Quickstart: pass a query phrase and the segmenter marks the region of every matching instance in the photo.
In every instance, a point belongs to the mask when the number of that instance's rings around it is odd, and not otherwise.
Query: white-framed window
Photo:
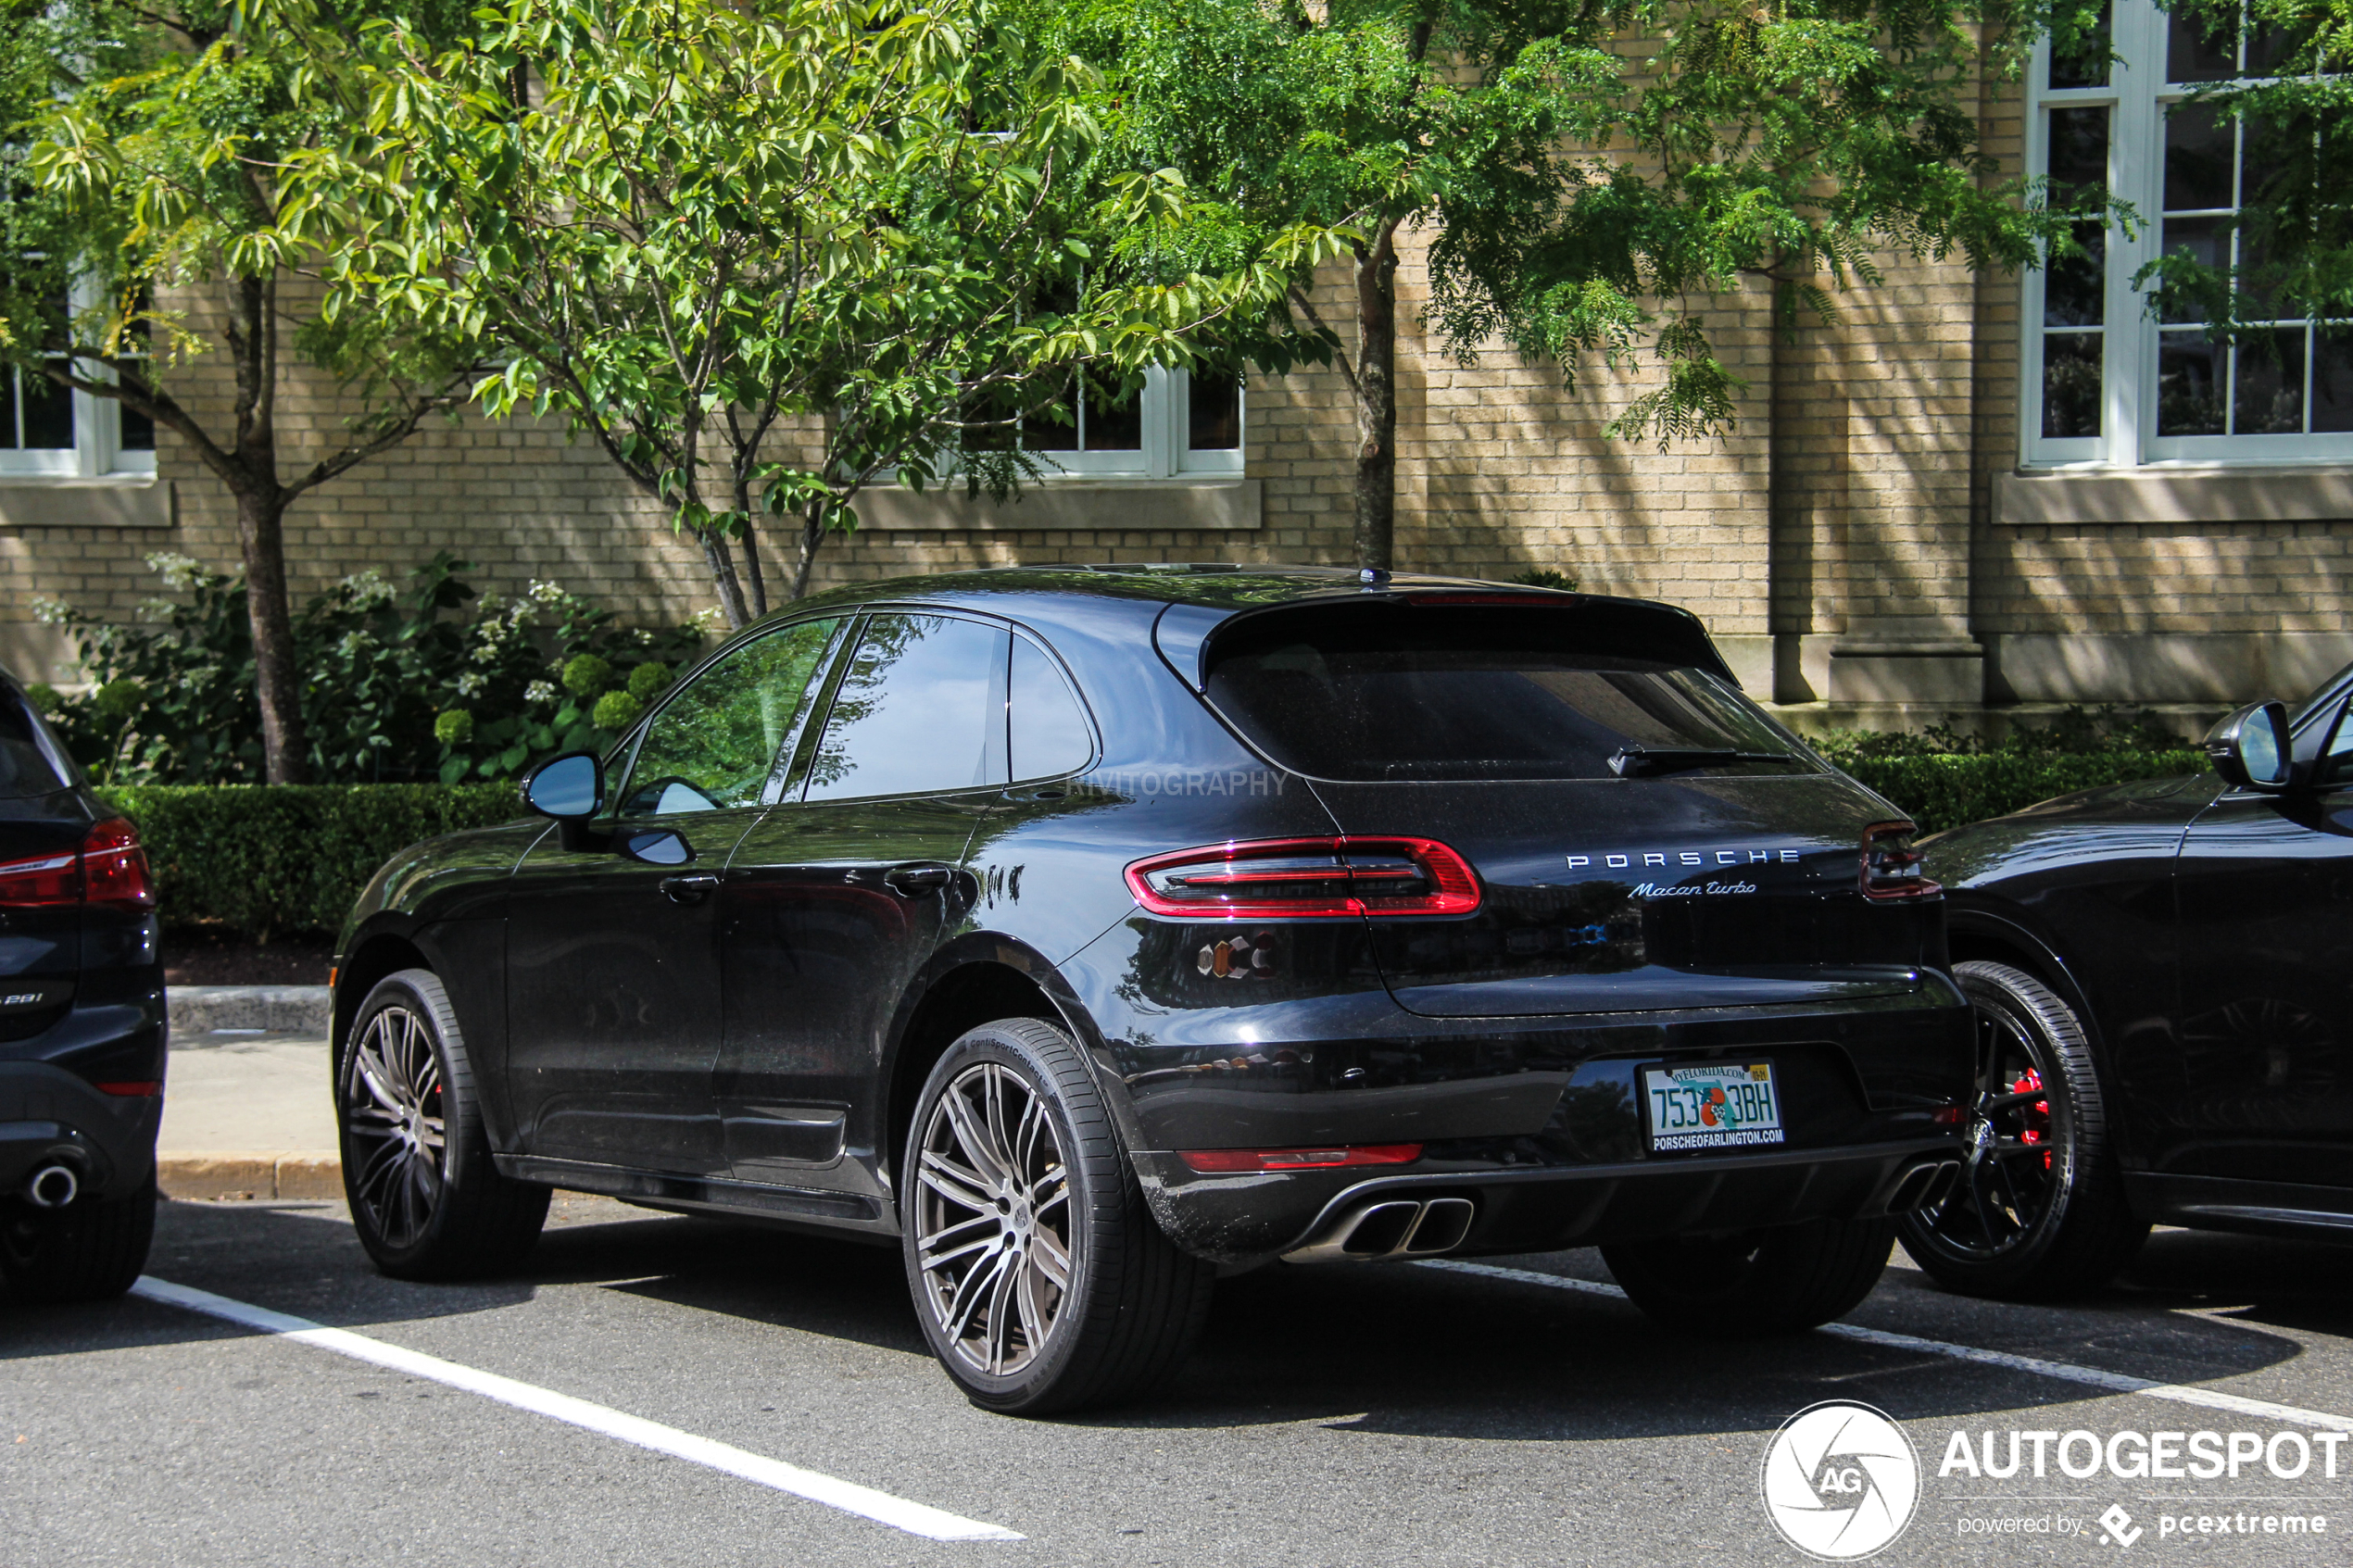
[[[1045,465],[1047,483],[1062,478],[1143,480],[1242,474],[1245,394],[1240,378],[1197,375],[1180,369],[1150,368],[1141,390],[1117,402],[1090,388],[1076,389],[1068,402],[1072,417],[1062,421],[1025,419],[1015,438]]]
[[[2033,467],[2296,462],[2353,458],[2353,335],[2318,332],[2309,320],[2280,320],[2260,344],[2212,342],[2196,321],[2154,319],[2132,277],[2155,257],[2182,248],[2219,265],[2241,241],[2227,226],[2259,175],[2248,169],[2246,130],[2211,107],[2184,104],[2191,94],[2210,82],[2263,79],[2272,54],[2266,38],[2249,29],[2237,41],[2210,41],[2194,20],[2160,10],[2153,0],[2113,0],[2108,14],[2115,60],[2066,57],[2044,42],[2032,64],[2028,107],[2027,168],[2063,187],[2108,190],[2133,206],[2142,222],[2129,238],[2119,225],[2082,236],[2092,255],[2024,274],[2020,456]]]
[[[67,389],[28,370],[0,365],[0,478],[59,478],[151,477],[155,471],[155,438],[152,421],[115,399]],[[84,373],[93,380],[111,379],[111,371],[90,365]],[[72,304],[78,308],[89,304],[78,289]]]

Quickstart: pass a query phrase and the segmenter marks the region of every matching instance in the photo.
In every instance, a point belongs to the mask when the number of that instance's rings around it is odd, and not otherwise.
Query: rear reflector
[[[107,1095],[126,1098],[152,1097],[161,1093],[163,1085],[161,1081],[120,1081],[96,1084],[95,1087]]]
[[[1420,1144],[1345,1147],[1337,1148],[1227,1149],[1180,1151],[1180,1158],[1195,1172],[1204,1173],[1247,1173],[1407,1163],[1419,1159],[1425,1147]]]
[[[1478,909],[1481,897],[1477,875],[1460,855],[1442,844],[1422,838],[1340,836],[1232,842],[1139,859],[1126,869],[1126,879],[1139,902],[1151,913],[1209,920],[1468,914]]]
[[[1926,877],[1922,855],[1910,843],[1917,829],[1911,822],[1890,822],[1872,825],[1864,831],[1860,860],[1860,886],[1865,898],[1879,901],[1893,901],[1933,897],[1942,893],[1941,884]]]
[[[153,909],[155,901],[149,867],[133,825],[124,818],[104,820],[90,829],[79,849],[0,863],[0,909],[26,909],[94,904],[135,910]]]

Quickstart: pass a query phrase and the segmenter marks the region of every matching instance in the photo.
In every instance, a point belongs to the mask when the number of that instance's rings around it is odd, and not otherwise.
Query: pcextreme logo
[[[1823,1561],[1850,1561],[1868,1557],[1895,1541],[1912,1520],[1921,1487],[1920,1461],[1908,1437],[1894,1421],[1877,1408],[1847,1401],[1825,1401],[1804,1409],[1785,1422],[1766,1448],[1759,1484],[1767,1516],[1791,1546]]]

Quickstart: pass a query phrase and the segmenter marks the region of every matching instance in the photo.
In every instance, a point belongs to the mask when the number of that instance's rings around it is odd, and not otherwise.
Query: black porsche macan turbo
[[[1186,567],[987,571],[878,584],[812,599],[743,632],[684,678],[611,756],[556,759],[525,786],[538,818],[422,844],[382,869],[338,944],[336,1090],[354,1219],[383,1268],[422,1277],[495,1268],[529,1246],[555,1186],[897,1241],[933,1349],[976,1403],[1035,1412],[1129,1395],[1170,1372],[1190,1344],[1219,1267],[1599,1246],[1633,1298],[1669,1323],[1730,1335],[1806,1327],[1849,1310],[1878,1277],[1898,1213],[1938,1198],[1955,1176],[1973,1058],[1970,1010],[1944,971],[1943,907],[1895,814],[1749,705],[1694,618],[1659,604],[1464,582],[1326,571]]]
[[[2321,684],[2293,713],[2279,703],[2255,704],[2225,719],[2206,741],[2212,771],[2088,790],[1936,836],[1922,847],[1949,896],[1956,975],[1981,1009],[1980,1076],[1972,1100],[1965,1180],[1903,1223],[1906,1249],[1945,1286],[1972,1294],[2023,1299],[2057,1298],[2099,1286],[2123,1266],[2155,1223],[2342,1242],[2353,1236],[2353,666]]]

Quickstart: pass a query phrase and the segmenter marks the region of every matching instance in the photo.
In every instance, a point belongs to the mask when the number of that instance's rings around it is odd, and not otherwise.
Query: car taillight
[[[1232,842],[1152,857],[1130,864],[1125,875],[1139,902],[1151,913],[1209,920],[1335,918],[1365,915],[1461,915],[1476,910],[1481,898],[1477,874],[1460,855],[1442,844],[1420,838],[1342,836]]]
[[[95,904],[135,909],[153,909],[155,901],[148,865],[132,823],[119,817],[103,822],[90,829],[79,849],[0,863],[0,909],[22,909]]]
[[[1404,1144],[1315,1148],[1180,1150],[1180,1158],[1197,1173],[1254,1173],[1412,1162],[1421,1158],[1423,1144]]]
[[[1881,902],[1932,897],[1941,894],[1941,884],[1926,877],[1922,855],[1910,843],[1917,827],[1907,821],[1878,823],[1866,829],[1862,838],[1860,885],[1864,897]]]

